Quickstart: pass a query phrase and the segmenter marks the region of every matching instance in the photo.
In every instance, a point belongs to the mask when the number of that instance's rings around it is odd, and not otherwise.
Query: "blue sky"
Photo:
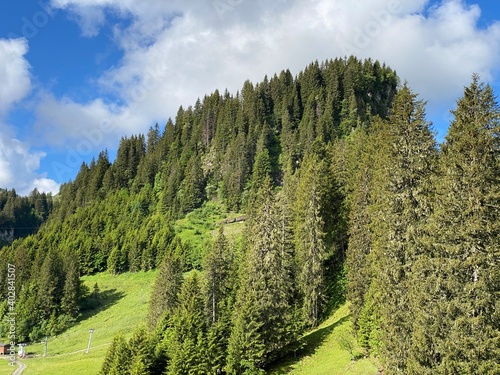
[[[48,0],[32,1],[2,2],[0,17],[0,188],[15,188],[20,194],[27,194],[34,188],[55,193],[61,184],[75,177],[83,161],[88,162],[106,147],[112,157],[121,136],[145,132],[157,122],[162,126],[170,116],[174,117],[178,107],[193,105],[196,99],[218,88],[236,92],[246,79],[256,81],[287,68],[296,74],[312,61],[354,54],[361,58],[377,59],[391,66],[427,103],[428,116],[442,141],[451,117],[449,112],[476,71],[499,92],[500,42],[500,4],[491,0],[462,1],[394,0],[212,0],[142,0]]]

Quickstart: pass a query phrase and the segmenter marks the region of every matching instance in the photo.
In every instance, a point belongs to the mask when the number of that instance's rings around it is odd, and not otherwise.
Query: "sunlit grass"
[[[16,368],[17,370],[17,366],[14,367],[9,365],[10,362],[11,361],[5,358],[0,358],[0,375],[10,375]]]
[[[34,344],[26,347],[27,352],[35,357],[24,360],[28,367],[23,374],[30,375],[40,374],[61,375],[78,375],[97,374],[102,364],[108,346],[114,336],[120,331],[129,337],[133,330],[147,316],[150,292],[158,271],[130,273],[115,276],[106,273],[82,278],[84,282],[92,291],[96,282],[100,290],[101,300],[98,309],[85,312],[77,324],[65,332],[48,340],[48,356],[44,359],[43,354],[44,349],[41,343]],[[90,353],[86,353],[89,337],[90,328],[96,329],[93,334]]]
[[[349,310],[347,304],[344,304],[328,319],[324,322],[316,329],[308,333],[304,336],[305,346],[295,357],[290,357],[272,369],[269,373],[274,375],[283,374],[306,375],[334,375],[338,374],[361,375],[377,375],[378,373],[376,361],[371,358],[366,358],[362,356],[362,350],[356,345],[351,332],[351,323],[349,317]],[[353,345],[353,353],[352,353],[342,345],[342,339],[348,339]],[[353,355],[356,359],[352,359]]]

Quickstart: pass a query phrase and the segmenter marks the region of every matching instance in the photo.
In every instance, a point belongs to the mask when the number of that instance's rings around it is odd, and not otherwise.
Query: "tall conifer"
[[[417,328],[412,349],[412,374],[496,374],[500,372],[500,311],[497,306],[500,292],[500,109],[490,86],[480,83],[478,76],[474,75],[470,86],[466,88],[453,113],[454,117],[442,148],[434,204],[434,213],[428,227],[427,246],[429,250],[417,265],[420,278],[425,281],[416,293],[416,304],[421,309],[414,322]]]
[[[382,332],[382,354],[387,373],[406,373],[408,352],[411,342],[411,328],[413,319],[408,289],[412,280],[411,269],[415,260],[422,252],[420,241],[423,223],[429,215],[429,179],[437,154],[437,150],[430,123],[425,119],[425,103],[419,99],[405,84],[395,96],[389,119],[389,152],[388,179],[384,194],[385,205],[382,209],[382,219],[387,225],[381,227],[385,232],[378,232],[380,240],[375,248],[377,261],[374,273],[380,288],[381,298],[380,312]]]
[[[298,284],[298,288],[303,300],[303,316],[305,321],[312,326],[317,326],[322,308],[324,285],[324,262],[326,255],[324,221],[321,215],[323,195],[321,181],[325,176],[324,162],[319,160],[314,153],[308,153],[303,160],[299,176],[295,208],[295,242]]]

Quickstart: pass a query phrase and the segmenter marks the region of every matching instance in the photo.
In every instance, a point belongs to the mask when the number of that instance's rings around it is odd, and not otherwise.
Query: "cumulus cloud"
[[[1,79],[0,92],[0,116],[6,112],[15,103],[19,101],[27,95],[31,88],[30,67],[28,62],[24,57],[28,50],[27,40],[21,39],[0,39],[0,75]]]
[[[24,56],[28,50],[27,42],[23,39],[14,39],[8,40],[0,39],[0,82],[3,82],[0,86],[0,188],[14,188],[21,194],[27,194],[36,187],[41,191],[57,193],[60,187],[55,181],[48,179],[46,175],[41,175],[35,172],[39,169],[41,159],[46,155],[42,152],[33,152],[27,144],[20,141],[14,137],[12,129],[5,124],[5,118],[14,105],[23,99],[31,90],[30,66]]]
[[[28,145],[14,138],[8,137],[0,133],[0,187],[5,188],[15,188],[18,194],[23,195],[27,195],[35,188],[44,192],[51,192],[55,194],[59,192],[59,184],[43,175],[36,173],[40,166],[40,160],[45,156],[45,152],[33,152]]]
[[[74,137],[81,129],[98,127],[103,118],[113,122],[117,133],[143,132],[153,123],[174,115],[178,107],[194,104],[196,99],[215,90],[227,88],[233,93],[240,88],[245,80],[260,81],[263,77],[288,68],[295,74],[313,60],[321,60],[354,54],[360,57],[377,59],[393,67],[404,80],[430,104],[431,112],[447,112],[468,82],[473,72],[479,72],[484,79],[490,79],[500,59],[500,23],[494,23],[486,28],[479,28],[480,8],[458,0],[449,0],[430,6],[428,0],[362,0],[355,2],[348,0],[285,0],[273,2],[261,0],[174,1],[146,0],[139,3],[132,0],[52,0],[52,6],[78,16],[82,24],[92,21],[88,9],[102,9],[133,20],[125,27],[115,27],[115,41],[125,53],[123,59],[98,79],[101,89],[120,98],[120,107],[98,99],[85,103],[78,103],[66,98],[45,98],[39,109],[39,129],[56,127],[57,135],[47,131],[47,139],[63,142],[65,137]],[[97,33],[99,21],[92,30]]]

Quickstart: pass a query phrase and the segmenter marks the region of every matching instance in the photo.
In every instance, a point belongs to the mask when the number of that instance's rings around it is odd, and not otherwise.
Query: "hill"
[[[147,133],[122,138],[113,163],[105,150],[89,164],[83,164],[75,180],[62,185],[56,206],[37,232],[0,250],[0,286],[0,316],[5,317],[10,308],[8,296],[16,295],[16,334],[20,340],[34,341],[63,334],[88,308],[88,289],[81,285],[81,277],[157,271],[148,314],[130,336],[117,333],[106,353],[103,374],[184,374],[195,373],[262,374],[280,359],[295,356],[306,332],[306,353],[323,340],[335,352],[328,329],[338,332],[341,347],[352,348],[352,338],[344,337],[343,322],[320,327],[341,295],[348,299],[353,331],[365,354],[380,353],[384,373],[498,373],[500,369],[497,346],[500,330],[496,297],[499,293],[500,183],[500,110],[491,87],[480,82],[476,75],[458,102],[446,141],[438,147],[422,101],[406,84],[399,86],[395,71],[379,62],[352,57],[312,63],[295,77],[287,70],[256,84],[247,81],[237,94],[215,92],[180,110],[162,129],[156,124]],[[318,369],[329,366],[318,349]],[[6,336],[9,326],[1,321],[0,336]],[[371,365],[360,359],[351,368]],[[216,223],[227,223],[232,228],[217,228]]]
[[[69,374],[80,375],[94,375],[98,373],[102,365],[103,359],[110,343],[117,333],[124,333],[128,338],[134,328],[144,320],[147,314],[151,288],[157,274],[156,270],[147,272],[127,273],[118,275],[102,274],[82,277],[85,285],[92,289],[96,283],[99,287],[99,294],[98,301],[93,301],[94,297],[90,296],[90,302],[95,308],[85,312],[75,325],[60,335],[49,338],[47,348],[47,357],[43,358],[44,344],[34,344],[26,347],[27,353],[36,357],[23,360],[28,366],[23,374],[30,375],[65,375]],[[93,334],[90,353],[86,353],[90,328],[96,329]]]

